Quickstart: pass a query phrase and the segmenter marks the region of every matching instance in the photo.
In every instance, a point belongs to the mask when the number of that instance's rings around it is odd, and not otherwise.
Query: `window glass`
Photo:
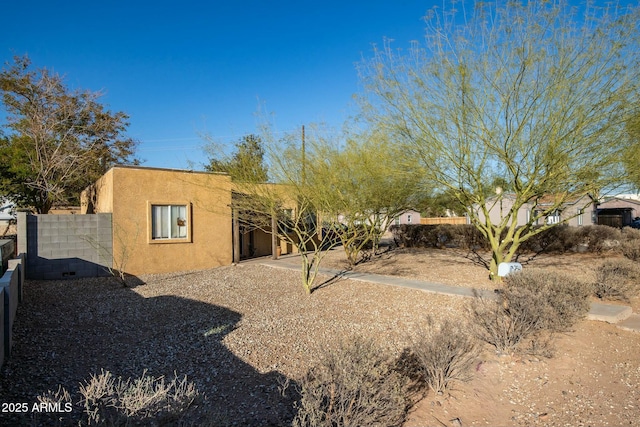
[[[185,205],[152,205],[152,239],[181,239],[187,237],[187,210]]]

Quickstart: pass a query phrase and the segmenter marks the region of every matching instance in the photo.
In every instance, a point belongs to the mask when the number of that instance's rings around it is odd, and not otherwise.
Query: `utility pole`
[[[302,183],[305,184],[306,182],[306,162],[305,141],[305,127],[306,126],[302,125],[302,133],[301,135],[302,139],[301,143],[302,169]]]

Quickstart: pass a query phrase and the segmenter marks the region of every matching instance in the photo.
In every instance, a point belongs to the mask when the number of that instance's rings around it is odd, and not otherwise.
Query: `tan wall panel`
[[[119,167],[112,169],[113,185],[110,193],[106,185],[103,191],[107,198],[111,194],[113,198],[114,267],[122,266],[123,271],[134,275],[203,269],[232,264],[231,211],[231,185],[229,176],[194,172],[144,168]],[[189,231],[187,239],[179,240],[154,241],[151,237],[151,215],[150,208],[151,204],[186,204],[190,205]]]

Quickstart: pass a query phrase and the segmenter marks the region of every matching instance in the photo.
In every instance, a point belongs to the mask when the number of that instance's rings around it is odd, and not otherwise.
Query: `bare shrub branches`
[[[300,381],[301,399],[297,416],[294,421],[294,426],[401,426],[406,417],[409,405],[406,395],[407,379],[393,369],[393,362],[371,341],[357,339],[350,343],[343,343],[338,349],[328,351],[320,364],[310,369]]]
[[[520,344],[529,339],[545,339],[545,334],[566,331],[589,311],[589,300],[592,290],[591,284],[583,283],[561,274],[532,270],[526,270],[506,277],[504,287],[495,300],[477,297],[471,305],[470,314],[479,338],[495,347],[500,353],[510,353],[516,350]],[[535,342],[532,347],[539,346]]]
[[[111,372],[102,370],[101,374],[95,375],[80,385],[79,390],[81,397],[78,403],[83,409],[84,415],[80,425],[131,425],[140,423],[158,425],[164,425],[177,422],[188,417],[188,409],[194,404],[204,399],[192,382],[187,381],[186,376],[181,379],[176,376],[171,381],[165,381],[164,377],[155,378],[144,373],[138,378],[130,379],[115,378]],[[72,404],[71,396],[67,390],[61,387],[55,392],[50,392],[38,397],[38,401],[44,403],[57,403],[61,405]]]
[[[637,262],[627,259],[617,259],[604,261],[596,270],[596,280],[594,286],[594,293],[597,297],[602,299],[628,301],[632,296],[637,296],[640,289],[640,267]]]
[[[468,332],[466,325],[456,325],[452,320],[445,320],[441,325],[431,325],[413,345],[412,352],[418,363],[418,367],[430,389],[437,393],[441,393],[450,390],[452,384],[456,381],[466,382],[472,379],[471,368],[479,353],[479,348],[474,337]]]

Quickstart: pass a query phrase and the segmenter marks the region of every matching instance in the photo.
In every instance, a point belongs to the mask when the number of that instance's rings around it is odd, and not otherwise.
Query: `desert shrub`
[[[301,398],[293,426],[401,426],[406,418],[409,407],[409,402],[406,391],[408,384],[407,378],[394,369],[394,364],[387,355],[371,341],[356,339],[349,343],[342,344],[338,349],[327,351],[321,363],[309,369],[306,375],[299,381]]]
[[[460,224],[455,225],[451,224],[430,225],[418,224],[403,224],[390,227],[395,242],[398,246],[413,247],[433,248],[454,247],[464,249],[488,249],[488,241],[474,225]]]
[[[461,241],[465,243],[460,248],[473,250],[480,249],[486,250],[490,249],[489,241],[476,227],[470,224],[465,225],[459,225],[454,227],[456,231],[462,234]]]
[[[396,224],[389,226],[389,231],[391,232],[394,243],[395,246],[398,247],[405,246],[404,242],[403,241],[404,234],[403,234],[401,225],[394,225]]]
[[[477,297],[471,305],[471,317],[479,338],[496,347],[498,351],[505,353],[513,352],[520,344],[529,339],[540,340],[546,332],[552,333],[567,330],[588,312],[592,286],[578,281],[559,273],[531,270],[525,270],[506,277],[503,289],[499,292],[495,300]]]
[[[594,285],[594,294],[601,299],[627,301],[632,297],[637,295],[640,287],[638,282],[640,279],[640,266],[634,261],[627,259],[612,259],[604,262],[596,269],[596,281]]]
[[[538,315],[531,311],[520,311],[512,309],[508,309],[505,305],[494,300],[481,297],[476,297],[472,303],[470,312],[474,328],[478,338],[494,346],[496,350],[502,353],[510,353],[525,339],[542,329],[539,324],[543,323]]]
[[[540,270],[527,270],[516,274],[512,274],[506,277],[504,289],[502,294],[507,304],[529,306],[525,300],[529,296],[534,299],[535,306],[543,315],[543,329],[556,332],[565,331],[586,315],[590,308],[589,297],[592,293],[592,284],[579,281],[566,274]]]
[[[622,239],[622,234],[620,230],[616,228],[604,225],[588,225],[580,227],[576,227],[577,240],[581,243],[587,245],[589,252],[596,253],[601,253],[606,251],[615,249],[619,246]]]
[[[574,227],[570,227],[566,225],[557,225],[540,232],[530,237],[519,245],[518,253],[555,253],[563,253],[571,249],[577,245]]]
[[[474,337],[462,325],[455,325],[452,321],[448,320],[437,326],[433,325],[420,336],[414,343],[412,351],[418,363],[418,368],[430,389],[437,393],[443,392],[450,389],[451,383],[458,381],[468,381],[472,378],[471,369],[479,353],[479,348]]]
[[[187,381],[186,377],[180,379],[176,377],[166,383],[163,377],[155,378],[144,373],[139,378],[123,380],[122,378],[116,378],[108,371],[103,371],[98,375],[92,375],[90,379],[79,385],[80,400],[74,404],[68,391],[60,386],[56,392],[49,391],[37,397],[38,404],[58,404],[67,414],[60,417],[60,413],[50,413],[34,414],[32,421],[37,425],[51,424],[58,425],[101,425],[114,426],[137,425],[167,425],[217,422],[220,418],[219,414],[211,414],[206,410],[196,414],[197,404],[204,400],[204,396],[200,394],[193,383]]]
[[[93,375],[91,379],[80,385],[81,403],[84,408],[88,425],[100,425],[105,424],[116,425],[129,424],[153,420],[155,424],[165,424],[173,422],[185,415],[185,411],[196,401],[202,399],[200,394],[193,383],[187,381],[186,376],[182,379],[175,378],[169,382],[165,382],[164,377],[156,378],[143,374],[140,378],[123,380],[120,378],[116,379],[109,371],[102,371],[101,375]]]
[[[627,258],[634,261],[640,261],[640,230],[628,227],[624,227],[622,231],[622,241],[620,247],[621,253]]]

